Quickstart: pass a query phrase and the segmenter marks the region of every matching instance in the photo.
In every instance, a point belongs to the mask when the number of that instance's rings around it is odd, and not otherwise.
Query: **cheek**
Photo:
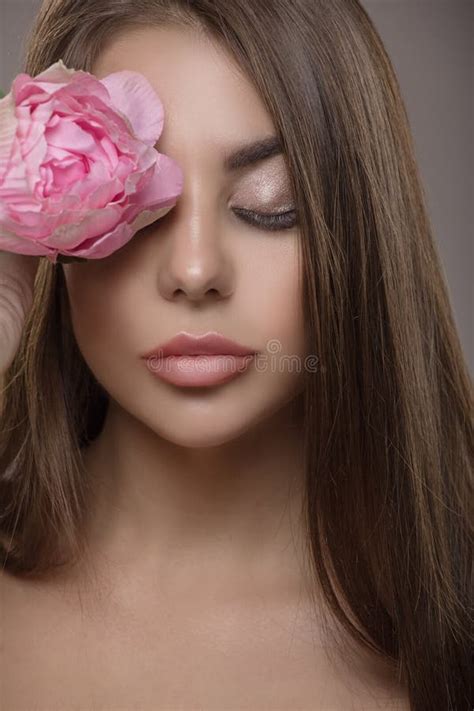
[[[302,301],[302,286],[300,276],[300,267],[297,241],[293,240],[274,253],[266,268],[261,270],[261,276],[256,282],[259,294],[255,302],[260,304],[259,320],[261,321],[262,333],[270,340],[280,341],[281,345],[281,353],[300,355],[304,352],[304,331]]]
[[[79,347],[89,365],[109,361],[111,352],[119,353],[126,345],[125,338],[130,332],[130,320],[133,316],[131,305],[135,302],[128,294],[127,285],[108,278],[105,273],[98,274],[93,268],[88,270],[81,265],[81,268],[73,267],[65,274],[70,308],[72,327]]]

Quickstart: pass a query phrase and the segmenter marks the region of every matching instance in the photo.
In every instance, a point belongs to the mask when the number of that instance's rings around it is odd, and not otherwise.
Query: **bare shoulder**
[[[9,711],[36,707],[67,711],[71,708],[170,708],[242,711],[316,711],[409,711],[408,699],[384,664],[361,652],[357,659],[342,663],[335,655],[327,654],[312,616],[301,601],[273,602],[266,596],[260,600],[236,599],[204,604],[209,594],[162,597],[157,604],[156,589],[140,580],[132,581],[120,590],[116,587],[105,599],[103,607],[88,607],[89,601],[75,591],[61,587],[24,581],[1,571],[0,578],[2,641],[2,695]]]

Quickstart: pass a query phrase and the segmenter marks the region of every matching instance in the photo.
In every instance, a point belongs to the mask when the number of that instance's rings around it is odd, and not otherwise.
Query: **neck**
[[[115,568],[159,574],[161,580],[178,572],[182,581],[188,573],[195,586],[197,576],[205,575],[212,582],[259,579],[266,584],[272,576],[287,576],[290,585],[301,575],[302,548],[301,513],[303,487],[302,432],[293,404],[239,437],[214,446],[183,448],[161,437],[116,405],[111,403],[102,432],[84,453],[84,464],[94,486],[86,534],[90,550],[98,554]]]

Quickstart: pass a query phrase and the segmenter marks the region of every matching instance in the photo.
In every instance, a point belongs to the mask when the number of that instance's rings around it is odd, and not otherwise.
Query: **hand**
[[[0,381],[12,363],[18,350],[26,318],[32,306],[34,282],[40,257],[23,255],[0,250]]]

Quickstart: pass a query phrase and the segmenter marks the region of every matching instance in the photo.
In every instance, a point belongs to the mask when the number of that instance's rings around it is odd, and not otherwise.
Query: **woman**
[[[4,392],[0,449],[3,574],[3,697],[8,708],[295,709],[398,708],[420,710],[471,708],[469,687],[472,464],[472,391],[427,214],[405,111],[391,64],[370,19],[356,0],[272,0],[261,4],[247,0],[93,0],[44,1],[30,39],[25,70],[33,76],[58,59],[101,77],[124,68],[142,72],[162,97],[168,118],[159,147],[183,167],[186,185],[175,208],[111,256],[86,263],[52,264],[5,252],[1,255]],[[248,349],[247,367],[222,380],[189,364],[190,376],[160,372],[154,354],[183,331],[192,337],[174,341],[175,350],[192,358],[206,333],[208,352],[224,352],[216,332]]]

